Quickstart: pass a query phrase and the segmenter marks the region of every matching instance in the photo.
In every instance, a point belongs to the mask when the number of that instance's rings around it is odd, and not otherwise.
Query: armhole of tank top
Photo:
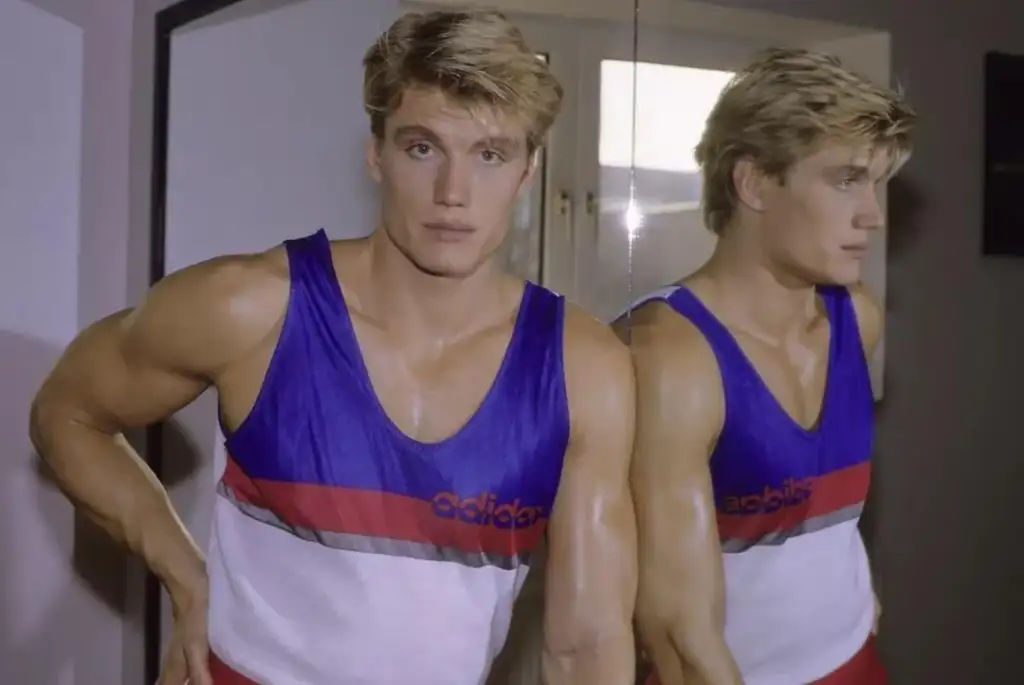
[[[301,281],[295,278],[297,257],[295,253],[296,241],[285,241],[284,245],[288,270],[288,295],[277,338],[254,401],[247,414],[241,419],[237,428],[231,432],[224,424],[222,412],[218,411],[218,418],[225,445],[230,453],[230,445],[245,439],[245,435],[253,430],[252,424],[257,423],[265,405],[270,401],[267,397],[269,387],[275,382],[281,362],[280,358],[289,344],[293,326],[293,308],[297,298],[297,291],[303,287]]]
[[[840,321],[843,329],[841,342],[846,345],[852,346],[860,352],[857,357],[861,362],[865,374],[870,378],[870,360],[868,356],[861,330],[860,320],[854,304],[853,297],[848,288],[839,286],[834,289],[832,309],[834,313],[834,317]]]
[[[670,299],[673,294],[683,286],[674,283],[674,285],[664,286],[641,296],[632,302],[616,316],[606,323],[610,325],[630,316],[635,310],[652,303],[661,302],[671,306]]]
[[[757,371],[746,357],[738,343],[728,330],[703,303],[684,285],[679,285],[665,297],[665,301],[676,315],[688,322],[702,338],[712,354],[722,396],[722,419],[708,455],[709,469],[715,452],[728,423],[731,391],[729,381],[726,376],[726,365],[723,356],[731,356],[736,364],[756,375]],[[677,301],[681,298],[686,298],[687,303],[684,307]]]
[[[567,311],[565,296],[547,290],[547,296],[553,299],[552,305],[554,321],[555,333],[553,341],[557,373],[557,398],[559,418],[564,428],[564,440],[563,455],[568,450],[572,435],[572,423],[568,392],[568,383],[566,375],[565,355],[566,339],[565,335]]]

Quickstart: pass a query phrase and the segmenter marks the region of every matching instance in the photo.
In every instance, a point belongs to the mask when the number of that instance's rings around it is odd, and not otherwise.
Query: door
[[[581,80],[580,134],[582,139],[576,174],[580,186],[574,191],[585,198],[583,211],[577,218],[581,261],[591,267],[581,274],[580,296],[588,309],[607,322],[622,313],[636,297],[693,272],[710,256],[716,237],[703,227],[699,206],[701,179],[692,154],[710,110],[729,77],[756,51],[768,46],[746,39],[641,26],[636,37],[636,61],[632,33],[610,26],[593,27],[583,41]]]
[[[573,87],[579,68],[579,55],[575,38],[578,32],[576,23],[565,19],[510,15],[523,34],[529,46],[546,62],[565,89],[561,115],[549,131],[544,147],[538,152],[533,180],[521,199],[513,216],[508,236],[498,255],[499,261],[511,272],[561,293],[571,294],[575,288],[574,275],[575,270],[572,228],[573,209],[571,180],[575,170],[576,144],[573,125],[576,119],[576,93]]]

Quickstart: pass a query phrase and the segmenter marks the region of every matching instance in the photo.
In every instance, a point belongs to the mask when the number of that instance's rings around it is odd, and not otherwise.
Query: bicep
[[[166,363],[160,356],[159,350],[143,348],[138,339],[140,331],[133,330],[135,312],[123,311],[101,320],[84,330],[69,346],[40,391],[37,401],[52,416],[83,423],[110,433],[147,425],[167,417],[193,400],[208,387],[208,381],[198,375],[191,375]]]
[[[718,375],[707,370],[716,368],[713,360],[694,359],[692,365],[673,357],[671,349],[669,355],[639,353],[637,357],[637,426],[631,480],[636,505],[641,575],[637,612],[642,628],[705,623],[709,628],[721,621],[723,585],[721,556],[708,457],[721,426],[723,400]]]
[[[641,571],[638,618],[658,624],[674,624],[679,615],[704,615],[705,620],[718,621],[722,591],[722,563],[715,513],[715,506],[705,446],[682,440],[653,445],[645,438],[640,438],[634,460],[632,482],[637,514],[638,538]]]
[[[629,463],[634,433],[634,388],[631,364],[625,349],[617,349],[603,360],[600,373],[576,374],[569,390],[573,421],[572,435],[565,459],[561,481],[549,525],[546,595],[547,599],[546,624],[549,641],[558,642],[560,636],[578,641],[578,631],[619,630],[628,623],[632,614],[636,583],[635,515],[628,481]]]
[[[880,303],[865,284],[859,284],[849,289],[865,354],[869,359],[874,353],[884,333],[884,311]]]
[[[139,307],[117,313],[99,321],[83,331],[66,350],[36,397],[36,414],[52,420],[72,420],[110,433],[140,427],[165,419],[197,397],[212,384],[217,372],[251,344],[251,339],[267,327],[264,319],[274,316],[275,303],[260,290],[265,279],[243,259],[221,258],[179,271],[156,284]]]

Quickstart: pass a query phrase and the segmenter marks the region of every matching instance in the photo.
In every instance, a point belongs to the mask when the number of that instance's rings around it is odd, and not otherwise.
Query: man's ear
[[[748,158],[740,158],[733,167],[732,178],[737,198],[740,202],[755,212],[763,212],[764,204],[764,194],[770,179]]]
[[[365,151],[367,168],[369,175],[375,182],[380,183],[382,179],[380,164],[380,154],[381,142],[375,135],[371,135],[367,141]]]
[[[528,164],[520,181],[519,192],[520,195],[530,188],[540,164],[541,154],[541,148],[537,148],[529,157]]]

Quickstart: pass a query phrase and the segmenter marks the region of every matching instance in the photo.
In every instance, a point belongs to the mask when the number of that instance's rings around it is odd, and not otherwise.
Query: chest
[[[819,424],[824,407],[833,352],[831,328],[827,317],[822,316],[805,332],[786,341],[768,341],[748,333],[733,330],[733,338],[750,371],[760,382],[761,389],[770,397],[770,403],[796,425],[806,430],[813,429]]]
[[[865,497],[873,439],[874,408],[866,362],[859,340],[844,336],[841,326],[834,329],[826,317],[797,340],[784,345],[770,344],[741,333],[735,335],[737,354],[722,367],[726,404],[726,419],[711,462],[718,503],[731,512],[767,511],[778,508],[830,506],[840,500],[847,502]]]
[[[456,340],[411,340],[376,327],[353,315],[353,330],[369,389],[385,420],[410,439],[424,443],[439,443],[453,437],[470,424],[477,414],[488,409],[514,361],[514,328],[512,324],[491,327]]]
[[[767,385],[731,382],[727,395],[726,421],[710,461],[719,529],[724,550],[742,551],[752,544],[780,544],[790,537],[819,530],[859,516],[869,489],[873,438],[873,408],[867,372],[856,365],[834,364],[825,378],[819,419],[814,429],[803,428],[776,405]]]
[[[360,541],[360,550],[392,555],[396,544],[417,557],[514,568],[520,555],[533,549],[543,533],[557,492],[568,434],[568,423],[560,421],[558,408],[540,401],[518,401],[520,387],[533,387],[532,398],[542,396],[542,375],[514,377],[525,385],[498,383],[454,433],[435,442],[421,442],[402,430],[378,399],[363,366],[344,354],[326,355],[326,348],[302,358],[296,373],[271,374],[249,419],[228,441],[230,486],[296,531],[314,530],[329,545]]]

